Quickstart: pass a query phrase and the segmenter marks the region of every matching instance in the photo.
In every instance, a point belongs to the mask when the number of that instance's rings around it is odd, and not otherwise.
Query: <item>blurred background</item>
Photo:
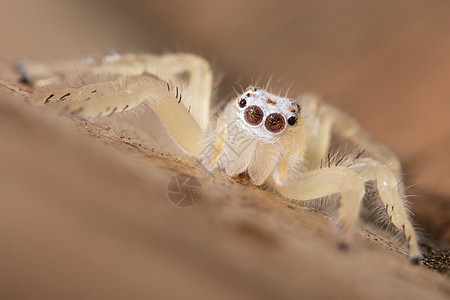
[[[406,184],[414,197],[410,198],[417,220],[436,241],[450,244],[450,100],[450,2],[437,0],[371,1],[347,0],[286,0],[274,1],[260,0],[198,1],[168,0],[164,1],[136,0],[2,0],[0,14],[1,60],[8,63],[21,59],[41,60],[74,58],[113,52],[191,52],[204,56],[212,63],[222,81],[216,93],[216,100],[233,95],[233,88],[257,81],[265,84],[272,76],[271,87],[280,90],[290,87],[290,97],[306,92],[314,92],[322,96],[329,102],[356,118],[370,134],[398,154],[404,166]]]

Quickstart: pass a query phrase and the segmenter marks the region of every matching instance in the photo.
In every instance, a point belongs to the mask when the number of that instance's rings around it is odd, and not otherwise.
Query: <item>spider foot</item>
[[[21,83],[27,85],[31,84],[31,80],[28,78],[26,74],[22,74],[20,78],[19,79],[19,83]]]
[[[31,82],[31,81],[26,71],[26,65],[24,61],[18,61],[14,63],[13,67],[16,72],[20,75],[18,82],[24,84],[30,84]]]
[[[349,247],[349,244],[348,243],[344,241],[341,241],[337,243],[337,246],[340,251],[348,251]]]
[[[411,257],[410,260],[411,263],[415,265],[418,265],[421,259],[417,256],[413,257]]]

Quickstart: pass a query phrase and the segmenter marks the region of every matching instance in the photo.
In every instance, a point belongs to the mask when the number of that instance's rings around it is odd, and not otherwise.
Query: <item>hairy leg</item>
[[[150,75],[141,75],[137,76],[130,76],[116,81],[87,85],[77,89],[62,89],[35,96],[33,101],[58,110],[62,112],[75,114],[88,119],[112,114],[133,108],[143,103],[151,107],[156,113],[169,132],[171,136],[180,147],[190,155],[197,157],[201,150],[201,142],[204,137],[204,133],[193,117],[172,91],[169,91],[165,82],[154,76]]]
[[[203,130],[206,130],[209,124],[210,116],[210,104],[212,89],[212,84],[213,78],[209,63],[204,59],[198,56],[190,54],[168,54],[160,56],[161,64],[155,69],[145,71],[154,74],[152,71],[158,72],[159,69],[164,74],[168,73],[172,75],[172,77],[179,76],[183,83],[183,93],[186,97],[183,101],[184,105],[188,108],[197,122]],[[183,74],[187,74],[188,79],[184,81]]]
[[[344,228],[346,234],[344,238],[345,240],[349,239],[355,227],[356,223],[359,218],[360,207],[365,191],[364,183],[358,174],[351,170],[343,167],[331,166],[333,167],[318,169],[300,174],[297,181],[292,180],[281,186],[275,185],[276,189],[284,196],[291,199],[304,201],[316,199],[329,195],[339,193],[341,193],[340,204],[338,211],[338,217]]]
[[[125,82],[128,77],[151,74],[167,82],[168,89],[173,89],[173,93],[180,99],[183,104],[190,112],[202,129],[206,130],[209,124],[210,102],[212,87],[212,73],[207,61],[197,55],[179,53],[175,54],[156,55],[148,54],[118,54],[81,60],[73,60],[59,61],[50,63],[24,62],[18,63],[15,69],[36,86],[45,88],[57,85],[62,82],[82,84],[93,80],[107,82],[121,77]]]
[[[402,230],[406,238],[410,257],[413,262],[418,262],[421,256],[416,235],[413,227],[410,221],[402,199],[402,189],[398,182],[394,173],[385,166],[374,159],[366,158],[355,160],[350,168],[356,172],[362,177],[364,181],[376,181],[378,191],[381,199],[384,205],[392,223],[399,229]]]
[[[383,146],[374,141],[367,132],[365,132],[355,120],[336,109],[330,106],[321,103],[318,97],[314,96],[305,96],[304,102],[308,109],[304,112],[305,122],[309,122],[308,126],[310,127],[308,139],[308,145],[305,158],[309,163],[311,169],[319,167],[322,161],[326,161],[329,150],[332,129],[335,128],[340,135],[349,140],[363,149],[372,156],[394,171],[400,171],[401,167],[398,159],[393,153]]]
[[[217,135],[214,147],[212,151],[212,154],[208,156],[210,157],[205,157],[206,160],[209,161],[208,166],[209,169],[213,169],[223,152],[225,146],[227,135],[227,128],[228,120],[224,118],[219,118],[217,121],[216,131]],[[208,152],[204,154],[208,155]]]

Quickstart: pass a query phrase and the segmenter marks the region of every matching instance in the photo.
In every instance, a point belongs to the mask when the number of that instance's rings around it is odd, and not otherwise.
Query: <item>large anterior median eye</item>
[[[254,105],[247,108],[244,113],[245,120],[251,125],[257,125],[261,123],[263,119],[264,115],[264,114],[261,108],[255,105]]]
[[[265,122],[265,126],[267,130],[273,133],[277,133],[282,131],[285,127],[285,122],[284,118],[281,114],[277,113],[272,113],[267,117]]]

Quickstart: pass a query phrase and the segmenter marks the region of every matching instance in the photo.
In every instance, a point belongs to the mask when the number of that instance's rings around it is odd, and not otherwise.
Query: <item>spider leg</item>
[[[228,120],[225,118],[219,118],[217,121],[216,132],[217,130],[217,135],[215,143],[214,148],[210,157],[205,157],[206,160],[209,161],[208,166],[209,169],[213,169],[222,154],[224,149],[227,136],[227,130]]]
[[[307,148],[305,157],[312,169],[320,166],[321,161],[326,161],[329,150],[332,129],[335,128],[340,135],[354,143],[363,149],[368,153],[388,167],[392,170],[397,171],[401,170],[399,159],[393,153],[383,146],[374,141],[367,132],[365,132],[355,120],[336,109],[330,106],[320,103],[320,100],[315,96],[306,96],[304,100],[309,110],[306,114],[310,113],[309,118],[305,115],[305,122],[309,122],[310,129],[308,139],[309,144]]]
[[[154,55],[150,54],[126,54],[118,56],[118,58],[109,63],[102,64],[99,72],[106,72],[111,74],[115,74],[119,73],[123,76],[138,75],[146,73],[153,74],[165,80],[169,83],[168,89],[172,89],[179,98],[180,102],[190,111],[192,115],[203,130],[206,130],[209,124],[210,115],[210,101],[211,97],[213,76],[208,62],[201,57],[191,54],[181,53],[175,54]],[[183,98],[181,101],[181,94],[183,94]]]
[[[201,142],[204,137],[204,133],[196,121],[186,108],[185,106],[181,105],[178,98],[166,88],[166,83],[155,76],[149,75],[141,75],[122,78],[117,81],[87,85],[77,89],[62,89],[35,96],[32,101],[58,110],[62,112],[75,114],[81,117],[89,119],[109,115],[118,112],[131,109],[143,103],[145,103],[153,109],[167,129],[171,136],[180,147],[188,154],[197,158],[201,150]]]
[[[201,151],[200,143],[209,124],[210,99],[212,86],[212,74],[207,61],[200,57],[190,54],[172,54],[162,55],[140,54],[130,54],[120,55],[116,54],[100,58],[89,58],[84,60],[43,63],[24,62],[16,66],[16,70],[32,82],[37,87],[53,91],[34,95],[31,101],[47,106],[56,108],[65,113],[71,113],[87,118],[92,118],[111,115],[122,111],[131,109],[143,103],[151,107],[157,114],[177,144],[188,154],[197,157]],[[54,90],[57,85],[65,87]],[[68,86],[81,86],[73,88]]]
[[[362,177],[364,181],[376,181],[378,192],[392,223],[400,230],[403,232],[406,238],[410,257],[412,262],[418,262],[421,256],[421,252],[419,248],[417,238],[413,227],[409,219],[402,197],[401,187],[398,182],[394,173],[385,166],[374,159],[368,158],[364,158],[362,159],[357,159],[351,164],[350,168],[356,172]]]
[[[203,130],[206,130],[209,124],[210,116],[210,104],[213,78],[209,63],[204,59],[198,56],[190,54],[167,54],[160,57],[161,64],[156,69],[148,69],[145,71],[155,74],[151,71],[158,72],[159,69],[165,74],[172,74],[172,77],[177,76],[185,76],[182,74],[187,74],[187,82],[183,82],[184,92],[185,99],[182,102],[190,111],[192,115]]]
[[[22,77],[34,83],[36,87],[51,87],[62,82],[82,84],[94,80],[110,81],[119,78],[126,80],[130,77],[148,74],[152,74],[167,82],[166,86],[190,112],[202,129],[206,130],[209,124],[210,102],[213,76],[208,61],[196,55],[179,53],[175,54],[156,55],[148,54],[127,54],[121,55],[117,54],[104,57],[90,58],[81,60],[58,61],[50,63],[28,62],[20,62],[16,64],[16,69]]]
[[[332,167],[318,169],[299,174],[297,180],[291,180],[280,186],[273,182],[277,190],[284,196],[291,199],[305,201],[316,199],[329,195],[339,193],[341,194],[340,205],[338,211],[338,217],[345,231],[344,241],[349,240],[359,217],[360,208],[365,191],[364,183],[358,174],[350,169],[338,166],[330,166]]]

